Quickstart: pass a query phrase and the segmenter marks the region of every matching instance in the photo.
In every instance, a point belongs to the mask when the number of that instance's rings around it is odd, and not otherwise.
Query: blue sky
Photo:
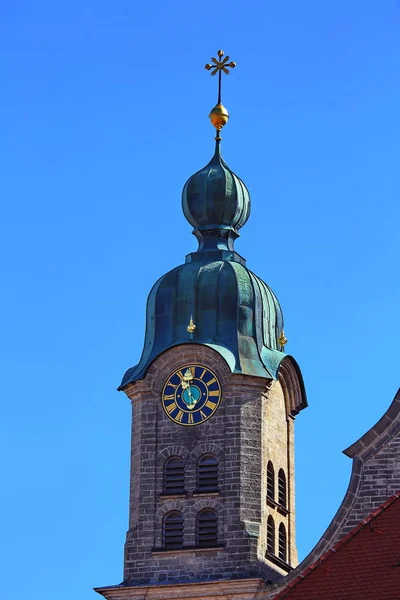
[[[352,462],[340,453],[377,421],[389,405],[399,385],[399,210],[400,3],[393,0],[302,0],[237,2],[221,5],[182,1],[139,3],[128,0],[3,2],[0,9],[1,117],[0,196],[2,200],[1,237],[0,355],[3,416],[0,436],[3,467],[1,562],[3,569],[3,596],[8,599],[85,600],[95,597],[91,587],[120,583],[128,507],[130,404],[116,389],[126,368],[136,363],[142,349],[146,296],[157,277],[180,263],[197,245],[181,212],[180,193],[186,178],[207,163],[213,151],[213,132],[207,117],[216,97],[215,82],[203,67],[221,46],[239,66],[224,82],[223,100],[232,117],[223,134],[223,157],[251,189],[253,212],[236,246],[251,268],[275,290],[284,310],[289,351],[301,365],[311,406],[298,417],[296,432],[298,545],[301,558],[311,549],[330,522],[346,490]]]

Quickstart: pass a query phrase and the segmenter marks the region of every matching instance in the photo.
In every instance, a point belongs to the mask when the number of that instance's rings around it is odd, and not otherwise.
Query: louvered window
[[[163,546],[168,549],[181,548],[183,545],[183,539],[184,523],[182,515],[179,511],[172,511],[166,515],[164,520],[163,537]]]
[[[287,507],[287,495],[286,476],[283,470],[284,469],[280,469],[278,473],[278,501],[281,506],[285,508]]]
[[[184,493],[185,489],[184,474],[184,464],[182,459],[178,457],[171,457],[166,461],[164,471],[164,494],[179,494]]]
[[[275,525],[273,517],[271,515],[268,517],[267,524],[267,551],[272,554],[275,554]]]
[[[272,500],[274,501],[275,499],[275,474],[273,465],[271,461],[269,461],[267,467],[267,497]]]
[[[199,513],[197,521],[197,542],[198,546],[205,547],[214,546],[218,544],[218,519],[217,515],[214,510],[210,509],[205,509]]]
[[[279,541],[278,539],[279,552],[278,556],[282,561],[287,562],[287,541],[286,530],[285,526],[282,522],[279,527]]]
[[[218,470],[219,464],[217,458],[210,454],[201,456],[198,462],[198,484],[197,482],[199,492],[218,492]]]

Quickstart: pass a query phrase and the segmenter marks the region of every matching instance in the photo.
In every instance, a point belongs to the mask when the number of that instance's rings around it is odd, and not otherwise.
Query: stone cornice
[[[158,399],[159,395],[153,389],[149,382],[145,380],[140,380],[123,389],[128,398],[133,402],[146,398],[147,399]]]
[[[265,597],[267,586],[265,581],[261,578],[250,578],[248,579],[220,580],[200,583],[181,583],[157,585],[126,586],[122,584],[117,586],[94,588],[96,592],[100,594],[108,600],[204,600],[215,600],[216,597],[221,598],[226,598],[232,600],[258,600]]]
[[[308,406],[304,384],[301,372],[295,360],[290,356],[286,356],[279,365],[279,380],[282,386],[285,398],[287,415],[290,416],[295,417],[300,411]]]

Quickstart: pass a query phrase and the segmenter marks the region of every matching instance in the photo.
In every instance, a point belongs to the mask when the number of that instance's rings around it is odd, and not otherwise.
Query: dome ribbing
[[[232,172],[220,155],[219,144],[217,140],[215,153],[210,162],[202,169],[190,177],[183,188],[182,199],[182,206],[185,217],[194,228],[193,232],[199,243],[198,251],[227,250],[233,251],[234,240],[239,236],[238,230],[248,221],[250,213],[250,196],[247,188],[241,179]]]
[[[276,378],[279,364],[285,356],[279,343],[279,337],[283,328],[283,317],[280,305],[274,293],[264,282],[239,262],[221,260],[212,262],[192,262],[177,267],[159,279],[151,290],[147,304],[146,334],[143,352],[139,364],[126,372],[121,387],[141,378],[153,360],[168,348],[179,344],[192,343],[208,345],[220,353],[228,363],[233,372],[269,378]],[[187,328],[191,315],[197,326],[193,339],[189,339]]]

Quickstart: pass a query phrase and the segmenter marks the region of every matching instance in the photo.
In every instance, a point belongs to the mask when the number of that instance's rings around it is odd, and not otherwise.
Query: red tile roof
[[[299,576],[285,587],[274,599],[301,600],[400,600],[400,491],[390,498],[313,564],[305,569]]]

